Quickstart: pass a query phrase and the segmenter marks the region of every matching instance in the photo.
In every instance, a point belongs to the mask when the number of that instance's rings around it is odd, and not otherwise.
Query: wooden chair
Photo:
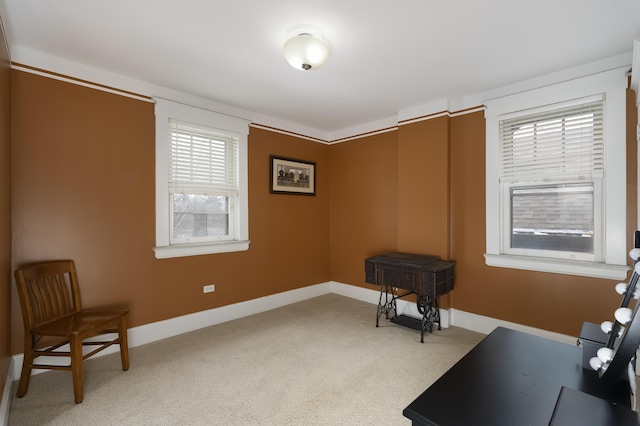
[[[28,265],[15,271],[15,275],[24,323],[24,359],[16,397],[23,397],[27,393],[32,369],[71,370],[73,383],[75,402],[80,404],[83,400],[83,361],[113,344],[119,344],[123,371],[129,370],[127,334],[127,309],[97,309],[83,310],[74,262],[70,260],[62,260]],[[34,364],[35,359],[41,356],[70,357],[70,365],[62,365]],[[87,338],[117,332],[117,338],[106,341],[83,341]],[[100,346],[87,354],[83,354],[84,345],[95,345]],[[59,348],[69,344],[69,352]],[[51,336],[56,343],[51,344]]]

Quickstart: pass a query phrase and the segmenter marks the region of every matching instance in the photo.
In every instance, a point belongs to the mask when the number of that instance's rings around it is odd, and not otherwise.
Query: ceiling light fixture
[[[321,32],[315,27],[308,25],[297,25],[287,30],[287,40],[284,45],[283,49],[284,55],[290,65],[299,70],[314,70],[319,68],[325,64],[330,55],[330,46],[323,38]]]

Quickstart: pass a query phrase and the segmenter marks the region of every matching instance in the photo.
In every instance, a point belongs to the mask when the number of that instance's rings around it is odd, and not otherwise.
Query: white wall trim
[[[333,293],[372,304],[377,305],[380,293],[379,289],[370,289],[331,281],[246,301],[131,328],[128,332],[129,347],[136,347],[203,328],[267,311],[323,295]],[[573,337],[454,309],[440,309],[441,325],[444,329],[453,326],[487,334],[499,326],[506,327],[570,344],[576,344],[577,336]],[[415,303],[403,300],[397,300],[399,314],[420,318]],[[17,354],[12,356],[12,380],[19,380],[24,354]],[[95,356],[99,356],[118,352],[118,347],[111,346]],[[63,364],[65,359],[47,358],[45,362]],[[371,323],[374,327],[375,309],[372,305]],[[34,375],[47,370],[34,370]],[[8,383],[11,375],[7,376]]]
[[[91,83],[95,83],[98,90],[105,90],[105,86],[121,91],[129,92],[146,97],[156,96],[214,111],[227,115],[265,124],[278,128],[283,128],[324,140],[328,140],[328,133],[284,120],[240,108],[211,99],[156,85],[151,83],[57,57],[49,54],[24,47],[13,45],[11,52],[12,67],[27,72],[36,73],[40,70],[46,74],[40,74],[54,79],[58,79],[76,84]]]
[[[369,289],[336,282],[331,282],[331,292],[337,294],[355,299],[376,305],[378,304],[380,293],[380,289]],[[398,314],[420,319],[422,315],[418,312],[416,304],[407,300],[399,299],[397,301]],[[441,327],[446,328],[450,327],[450,315],[449,310],[444,309],[440,309]],[[375,311],[372,310],[372,318],[376,318],[374,316]]]
[[[14,361],[11,357],[9,360],[9,366],[5,380],[5,383],[2,395],[2,399],[0,403],[0,425],[4,426],[8,425],[9,416],[10,412],[10,405],[11,397],[13,389],[14,365]]]
[[[542,270],[547,272],[619,279],[626,277],[627,254],[626,249],[626,193],[625,105],[628,67],[621,67],[612,70],[491,100],[485,101],[486,140],[486,264],[490,266],[517,268],[527,270]],[[603,208],[594,209],[596,232],[593,259],[588,259],[592,266],[588,268],[582,267],[584,263],[545,252],[539,255],[531,251],[526,255],[511,253],[507,238],[509,234],[508,202],[500,176],[499,127],[503,119],[527,115],[537,111],[554,108],[567,102],[581,103],[596,96],[606,96],[604,130],[604,154],[603,203],[596,203]]]
[[[633,46],[631,82],[631,87],[636,93],[636,106],[640,106],[640,40],[636,39],[635,38]],[[640,146],[640,107],[637,114],[636,143]],[[637,206],[636,229],[640,229],[640,196],[637,201]],[[638,168],[637,184],[640,184],[640,150],[637,151],[637,170]]]
[[[619,68],[630,68],[632,61],[632,53],[630,51],[626,53],[570,68],[532,78],[531,79],[504,86],[487,91],[462,97],[451,101],[451,109],[463,109],[482,104],[489,100],[503,97],[539,88],[550,86],[555,84],[585,77]]]
[[[155,105],[155,152],[156,166],[155,170],[156,194],[156,245],[153,249],[157,259],[176,257],[240,251],[246,251],[249,246],[248,154],[249,121],[235,117],[157,97],[154,97]],[[231,232],[229,236],[230,240],[220,241],[209,241],[197,243],[171,243],[171,207],[169,183],[170,179],[170,154],[171,148],[170,139],[172,119],[181,122],[235,139],[237,147],[237,169],[236,173],[237,183],[237,196],[234,202],[233,213],[229,218]]]
[[[524,332],[557,341],[574,345],[576,346],[579,330],[576,330],[576,336],[570,336],[511,322],[467,312],[455,309],[451,309],[451,321],[454,326],[485,334],[489,334],[496,328],[500,326]]]
[[[12,46],[10,53],[12,68],[52,78],[147,101],[154,95],[252,121],[273,129],[286,129],[285,132],[323,143],[337,143],[370,135],[393,128],[400,122],[443,111],[462,111],[482,105],[485,100],[528,90],[613,69],[622,66],[629,66],[632,61],[631,52],[561,71],[485,92],[459,97],[433,100],[417,106],[400,110],[393,114],[378,120],[359,124],[336,131],[329,132],[311,128],[274,117],[235,107],[215,100],[189,94],[78,63],[20,46]],[[9,46],[9,38],[4,38]]]
[[[271,310],[329,293],[331,288],[327,282],[289,291],[234,304],[182,316],[129,329],[129,339],[130,347],[135,347],[203,328]]]
[[[130,348],[139,346],[236,319],[260,313],[329,293],[331,286],[328,282],[314,285],[238,303],[181,316],[128,329],[128,340]],[[13,380],[19,380],[23,359],[23,354],[13,355],[14,367]],[[68,360],[63,357],[41,357],[42,362],[58,365],[68,364]],[[95,356],[100,356],[119,352],[119,346],[111,346]],[[33,370],[34,375],[48,370]],[[64,346],[61,350],[68,350]]]

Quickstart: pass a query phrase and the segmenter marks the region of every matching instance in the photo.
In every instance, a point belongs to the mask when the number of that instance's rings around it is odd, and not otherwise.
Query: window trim
[[[247,251],[250,243],[248,231],[248,143],[249,121],[217,113],[207,110],[154,97],[155,106],[156,154],[156,205],[156,245],[153,249],[157,259],[241,251]],[[238,205],[235,210],[237,228],[237,239],[232,240],[192,243],[170,244],[170,230],[169,163],[169,137],[170,133],[169,124],[169,119],[229,132],[238,137],[238,174],[239,184]]]
[[[628,268],[627,264],[626,199],[626,67],[612,70],[503,97],[485,101],[486,135],[486,245],[485,262],[491,266],[612,279],[626,279]],[[519,111],[524,111],[600,94],[605,95],[605,143],[605,155],[604,202],[602,215],[604,232],[603,251],[603,262],[594,262],[501,254],[500,244],[502,237],[499,171],[499,122],[503,117]]]

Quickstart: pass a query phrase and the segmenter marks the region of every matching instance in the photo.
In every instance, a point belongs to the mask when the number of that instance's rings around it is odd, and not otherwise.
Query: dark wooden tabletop
[[[582,350],[578,347],[506,328],[498,327],[406,408],[402,413],[416,425],[458,426],[463,425],[511,426],[516,425],[547,426],[552,417],[558,397],[563,386],[608,400],[626,407],[630,406],[630,392],[628,382],[622,381],[611,387],[605,387],[595,371],[585,370],[582,366]],[[428,358],[423,366],[428,369]]]

